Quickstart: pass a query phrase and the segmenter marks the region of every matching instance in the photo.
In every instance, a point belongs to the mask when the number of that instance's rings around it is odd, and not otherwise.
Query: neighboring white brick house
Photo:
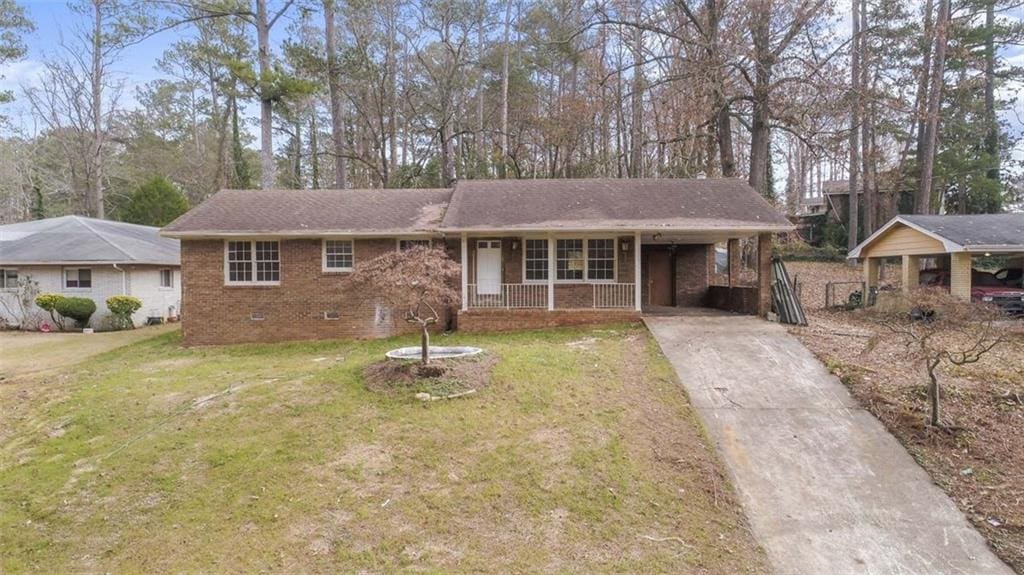
[[[180,259],[178,241],[157,236],[157,228],[71,216],[0,226],[0,317],[7,323],[21,323],[20,306],[17,301],[17,284],[27,279],[37,284],[41,293],[49,292],[90,298],[97,304],[97,310],[90,320],[91,327],[104,328],[109,311],[106,306],[106,299],[114,295],[129,295],[139,298],[144,304],[133,317],[135,325],[143,325],[149,317],[167,318],[179,315],[181,294],[180,281]],[[35,327],[39,321],[50,320],[47,313],[31,305],[28,327]]]

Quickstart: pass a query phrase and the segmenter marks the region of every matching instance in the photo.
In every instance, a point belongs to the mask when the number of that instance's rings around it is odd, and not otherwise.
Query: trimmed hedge
[[[107,298],[106,305],[115,318],[116,327],[119,329],[130,329],[134,327],[131,316],[142,307],[142,303],[140,299],[132,296],[122,295],[116,295]]]
[[[94,301],[88,298],[80,297],[64,297],[58,300],[54,308],[57,313],[63,317],[69,318],[74,320],[78,326],[83,328],[88,326],[89,320],[96,311],[97,307]]]

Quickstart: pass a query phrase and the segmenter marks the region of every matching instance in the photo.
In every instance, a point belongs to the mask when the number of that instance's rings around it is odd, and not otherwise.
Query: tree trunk
[[[335,21],[335,7],[334,0],[324,0],[325,41],[331,121],[331,129],[335,176],[333,185],[339,189],[347,188],[347,163],[344,154],[345,131],[343,115],[341,87],[337,59]]]
[[[309,161],[311,177],[311,185],[312,189],[320,189],[319,156],[318,127],[315,101],[311,107],[310,124],[309,130],[310,132],[309,144],[310,148],[310,156]]]
[[[999,136],[999,127],[995,103],[995,63],[996,59],[994,18],[995,6],[995,0],[987,0],[986,5],[985,30],[986,35],[985,42],[985,117],[987,124],[985,144],[986,153],[990,156],[989,160],[991,164],[987,174],[987,179],[999,181],[1000,175]]]
[[[512,50],[510,33],[512,26],[512,0],[505,0],[505,44],[502,48],[502,132],[501,137],[502,143],[501,156],[498,160],[498,177],[503,179],[507,178],[509,150],[509,57]]]
[[[859,140],[861,125],[861,108],[862,94],[860,62],[862,40],[860,26],[860,0],[852,0],[852,30],[850,96],[850,118],[848,210],[848,250],[852,250],[858,245],[859,211],[859,191],[858,178],[861,167],[859,159],[860,145]]]
[[[421,322],[421,363],[424,365],[428,365],[430,361],[429,354],[429,342],[430,338],[428,326],[427,322]]]
[[[876,203],[874,175],[874,151],[872,147],[873,115],[869,110],[870,106],[873,110],[873,96],[869,96],[871,89],[867,32],[868,28],[868,17],[866,0],[859,0],[861,21],[859,27],[861,38],[858,44],[860,55],[860,93],[858,99],[862,110],[861,119],[862,172],[864,208],[864,229],[865,235],[870,235],[875,230],[876,222]],[[865,99],[872,98],[868,105],[864,105]]]
[[[398,139],[397,116],[398,105],[397,54],[397,48],[395,38],[398,33],[397,24],[397,9],[393,0],[388,1],[388,51],[387,55],[388,91],[389,102],[388,113],[389,155],[385,180],[382,185],[387,188],[390,184],[392,175],[397,171],[398,163]]]
[[[633,76],[631,106],[631,125],[629,175],[634,178],[643,178],[645,174],[643,162],[644,142],[645,137],[643,99],[645,88],[645,78],[643,68],[643,33],[641,27],[635,27],[632,48],[633,64]]]
[[[934,27],[933,22],[934,4],[933,0],[926,0],[924,8],[923,42],[922,51],[922,60],[915,99],[916,123],[917,128],[916,139],[916,156],[919,172],[923,156],[928,99],[928,86],[930,76]]]
[[[276,180],[273,143],[273,104],[270,87],[266,84],[270,78],[272,72],[270,56],[270,40],[269,35],[270,29],[267,11],[267,0],[256,0],[257,14],[256,23],[258,47],[260,113],[261,135],[261,189],[270,189],[274,187]]]
[[[105,219],[105,203],[103,185],[103,90],[103,23],[102,0],[93,0],[94,19],[92,37],[92,65],[91,92],[93,140],[91,180],[89,193],[90,215],[99,219]]]
[[[770,30],[767,18],[757,18],[752,26],[751,33],[754,45],[755,74],[752,92],[753,97],[750,141],[749,184],[764,197],[771,197],[773,191],[769,189],[768,167],[770,151],[770,111],[769,107],[770,87],[774,56],[770,48]]]
[[[940,416],[940,390],[937,378],[936,370],[939,363],[937,360],[927,360],[927,370],[929,378],[930,424],[935,427],[941,427]]]
[[[935,27],[935,44],[928,96],[928,102],[922,151],[920,179],[918,193],[915,204],[915,213],[928,214],[931,210],[934,164],[937,146],[943,87],[944,70],[950,20],[950,0],[939,0],[939,11]]]

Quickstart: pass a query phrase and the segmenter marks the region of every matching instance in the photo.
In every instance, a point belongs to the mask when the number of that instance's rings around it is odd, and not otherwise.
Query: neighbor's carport
[[[902,284],[904,291],[917,287],[922,257],[941,257],[949,255],[950,294],[965,300],[971,299],[973,258],[977,256],[1024,256],[1024,214],[983,214],[979,215],[897,215],[850,252],[849,258],[863,260],[864,280],[867,289],[878,286],[880,262],[885,258],[898,257],[902,259]]]

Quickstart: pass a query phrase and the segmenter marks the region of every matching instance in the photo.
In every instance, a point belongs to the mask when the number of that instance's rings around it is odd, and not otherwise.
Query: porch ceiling
[[[671,244],[707,244],[720,242],[724,242],[730,239],[749,237],[755,236],[755,233],[741,231],[717,230],[715,231],[666,233],[641,234],[641,244],[658,244],[662,245]]]
[[[737,230],[724,229],[718,230],[647,232],[641,232],[641,243],[645,245],[700,244],[706,244],[726,241],[732,239],[754,237],[764,230]],[[552,236],[559,237],[582,236],[586,237],[605,236],[627,236],[632,237],[636,232],[632,230],[587,230],[571,231],[560,230],[550,232]],[[503,231],[477,232],[466,233],[467,237],[474,238],[524,237],[544,237],[548,233],[541,231],[524,231],[507,230]]]

